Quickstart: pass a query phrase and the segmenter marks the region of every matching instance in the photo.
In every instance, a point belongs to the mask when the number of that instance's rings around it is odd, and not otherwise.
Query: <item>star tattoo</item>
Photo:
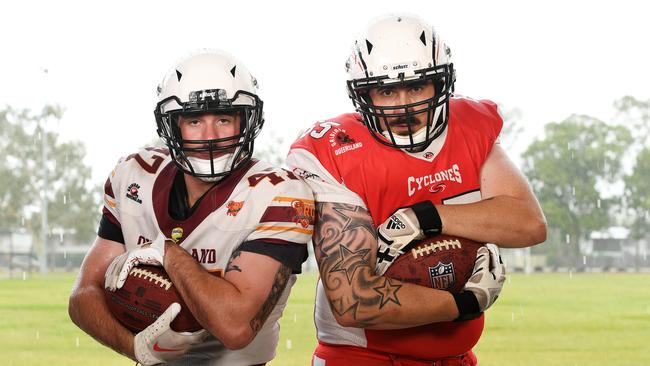
[[[357,228],[365,229],[369,232],[376,238],[376,229],[372,226],[372,222],[362,217],[360,212],[358,212],[362,209],[358,206],[345,205],[341,204],[333,207],[333,208],[340,216],[346,220],[345,224],[341,230],[343,232],[356,229]]]
[[[397,305],[401,305],[398,298],[397,299],[397,294],[398,290],[403,286],[401,285],[392,285],[391,280],[387,278],[383,286],[375,287],[372,289],[381,295],[380,310],[386,304],[391,301],[397,304]]]
[[[346,309],[344,305],[343,304],[343,298],[338,298],[340,299],[335,299],[330,302],[332,309],[340,316],[342,316],[350,311],[353,316],[356,320],[356,313],[359,303],[355,302]]]
[[[364,266],[369,264],[367,257],[371,249],[362,249],[354,252],[349,250],[346,246],[340,245],[340,253],[341,259],[334,266],[330,271],[330,273],[335,272],[344,272],[348,280],[348,283],[351,284],[352,280],[356,271],[360,266]]]

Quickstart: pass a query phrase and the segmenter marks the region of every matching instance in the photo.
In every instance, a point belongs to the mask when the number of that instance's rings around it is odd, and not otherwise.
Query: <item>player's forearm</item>
[[[385,277],[373,275],[370,267],[357,269],[349,279],[342,273],[335,269],[321,274],[331,308],[338,322],[344,326],[371,329],[400,329],[418,326],[436,322],[450,321],[458,317],[458,310],[450,293],[403,282]]]
[[[514,248],[531,246],[543,242],[546,238],[546,221],[538,206],[517,198],[505,196],[497,196],[474,203],[454,205],[437,205],[436,207],[443,223],[443,234],[464,237],[481,242],[495,243],[501,246]]]
[[[175,245],[168,245],[166,249],[165,262],[164,266],[173,283],[193,315],[204,328],[223,343],[227,348],[234,349],[240,348],[250,343],[255,334],[250,327],[250,320],[254,317],[254,312],[242,298],[240,291],[234,286],[222,278],[211,275],[192,258],[186,251]]]
[[[68,310],[71,320],[81,329],[99,342],[128,357],[135,361],[133,341],[134,335],[115,320],[105,304],[103,290],[95,287],[87,287],[85,288],[77,288],[70,297]]]

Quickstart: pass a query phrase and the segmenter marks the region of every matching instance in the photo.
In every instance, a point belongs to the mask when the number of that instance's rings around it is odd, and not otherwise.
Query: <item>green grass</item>
[[[559,274],[511,275],[500,299],[487,316],[486,329],[481,340],[475,350],[482,366],[534,365],[637,366],[650,365],[650,274]],[[30,276],[26,278],[0,280],[0,365],[134,365],[130,361],[100,345],[73,325],[67,316],[67,300],[74,277],[70,274],[53,274],[48,277]],[[316,342],[312,316],[316,275],[303,273],[295,286],[281,322],[281,336],[277,357],[270,365],[276,366],[307,365]]]

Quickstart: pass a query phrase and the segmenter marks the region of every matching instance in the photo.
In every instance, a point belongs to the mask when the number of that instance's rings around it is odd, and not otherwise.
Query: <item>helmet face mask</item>
[[[219,51],[205,51],[180,62],[168,75],[159,88],[159,95],[161,99],[157,104],[154,113],[158,127],[157,132],[169,149],[172,159],[183,172],[207,182],[217,182],[245,165],[252,157],[255,139],[263,126],[263,103],[256,93],[257,82],[236,59]],[[239,130],[234,135],[221,138],[201,140],[183,138],[179,125],[179,117],[188,117],[207,114],[227,114],[239,117]],[[205,155],[200,159],[197,154]]]
[[[348,75],[347,87],[348,93],[357,111],[361,114],[364,123],[374,137],[382,144],[411,151],[419,151],[425,148],[444,131],[448,120],[449,100],[453,93],[455,74],[449,49],[430,26],[416,17],[395,15],[382,18],[373,22],[352,47],[352,53],[346,64]],[[370,98],[370,89],[386,87],[407,88],[417,84],[433,82],[435,91],[434,95],[408,104],[378,105]],[[418,118],[426,124],[416,130],[411,129],[411,123],[407,123],[408,129],[407,134],[397,134],[388,127],[390,119],[402,118],[405,122]]]

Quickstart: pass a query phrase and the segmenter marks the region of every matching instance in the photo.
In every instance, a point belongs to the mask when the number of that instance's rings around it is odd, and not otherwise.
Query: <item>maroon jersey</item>
[[[481,168],[498,137],[502,126],[502,120],[494,103],[454,97],[450,102],[450,116],[446,130],[422,152],[412,153],[383,145],[371,136],[358,114],[345,114],[330,120],[319,122],[305,132],[292,146],[287,162],[291,169],[305,179],[313,190],[316,201],[325,202],[352,203],[366,208],[372,216],[375,226],[379,226],[398,208],[429,200],[438,205],[476,202],[481,199],[480,186]],[[472,321],[439,323],[409,329],[381,331],[342,327],[335,320],[320,281],[316,300],[315,319],[319,341],[330,344],[352,345],[380,351],[428,359],[435,359],[463,354],[474,346],[481,335],[484,321],[483,316]]]

